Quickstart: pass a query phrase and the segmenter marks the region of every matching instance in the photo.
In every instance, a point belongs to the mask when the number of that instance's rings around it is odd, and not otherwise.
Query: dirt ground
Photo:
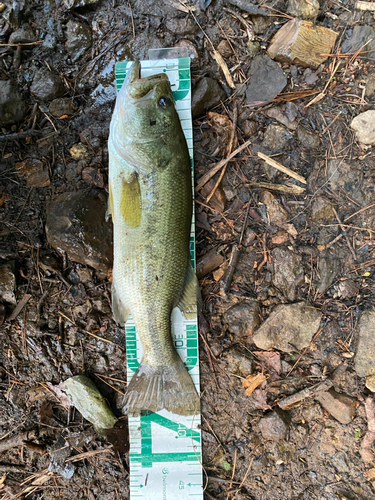
[[[111,276],[111,227],[104,222],[107,188],[109,122],[114,103],[114,63],[121,60],[146,59],[150,48],[186,46],[192,56],[196,206],[198,272],[205,306],[200,318],[200,353],[204,481],[206,500],[375,499],[375,468],[372,444],[375,438],[375,410],[373,400],[374,327],[375,163],[372,145],[361,143],[350,125],[356,116],[374,108],[375,74],[375,47],[368,43],[375,31],[374,11],[355,9],[355,0],[322,0],[313,18],[314,24],[337,32],[330,56],[314,67],[286,61],[276,63],[285,81],[277,91],[277,77],[261,71],[271,61],[266,54],[272,38],[291,18],[291,3],[280,1],[263,2],[256,16],[240,7],[251,3],[219,0],[192,4],[144,0],[76,2],[71,10],[60,0],[19,0],[0,3],[0,125],[0,344],[0,498],[127,500],[129,481],[126,442],[115,450],[76,412],[66,409],[58,385],[68,377],[84,372],[94,381],[117,415],[115,397],[126,387],[124,332],[113,323],[110,302]],[[248,140],[249,144],[228,163],[217,190],[213,193],[222,169],[200,188],[201,177]],[[252,85],[262,90],[273,86],[274,96],[253,106],[249,92]],[[301,177],[292,177],[267,164],[257,153],[277,162]],[[234,277],[228,281],[228,265],[233,254],[239,259],[229,265]],[[258,70],[251,65],[260,55]],[[349,43],[357,35],[359,47]],[[64,226],[60,217],[75,223]],[[8,119],[9,108],[17,115]],[[357,27],[366,27],[359,37]]]

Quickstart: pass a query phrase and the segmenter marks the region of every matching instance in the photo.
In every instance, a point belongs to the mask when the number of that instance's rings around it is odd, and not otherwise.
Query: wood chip
[[[293,194],[297,195],[301,194],[305,192],[305,188],[303,188],[299,186],[290,184],[286,185],[276,184],[264,182],[251,182],[246,184],[246,186],[253,187],[257,187],[263,189],[267,189],[275,191],[278,191],[287,194]]]
[[[355,3],[355,7],[357,10],[370,11],[375,11],[375,2],[358,1]]]
[[[236,88],[229,70],[227,65],[221,54],[216,50],[213,51],[213,56],[219,66],[223,72],[224,75],[228,84],[232,89]]]
[[[297,174],[288,168],[284,166],[270,157],[260,152],[258,152],[258,156],[271,166],[297,180],[302,183],[307,184],[307,182],[304,177],[298,174]]]
[[[24,295],[15,308],[7,320],[12,321],[15,319],[25,306],[31,297],[31,294],[24,294]]]

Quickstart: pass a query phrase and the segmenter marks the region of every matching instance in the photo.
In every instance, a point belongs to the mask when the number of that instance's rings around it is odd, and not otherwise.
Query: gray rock
[[[73,477],[76,467],[72,462],[64,462],[72,454],[72,449],[61,435],[54,445],[50,453],[51,461],[48,468],[49,472],[53,472],[59,474],[65,479],[70,479]]]
[[[308,20],[315,20],[320,10],[320,6],[318,0],[289,0],[287,9],[287,13],[297,18]]]
[[[22,96],[19,91],[16,84],[9,80],[0,80],[0,127],[4,127],[22,121],[26,115],[28,110],[28,106],[23,100]]]
[[[55,36],[51,34],[47,33],[45,37],[43,42],[43,46],[44,48],[55,49],[57,44],[57,40]]]
[[[298,139],[305,148],[309,150],[315,150],[319,148],[320,146],[320,140],[318,135],[309,132],[304,128],[300,125],[299,125],[297,129],[297,135]]]
[[[278,288],[289,301],[294,301],[296,297],[296,293],[297,287],[301,286],[304,282],[304,274],[301,256],[291,249],[284,247],[277,247],[272,250],[272,265],[273,269],[272,274],[272,282],[275,287]]]
[[[176,37],[196,34],[199,30],[198,26],[191,17],[183,16],[185,17],[168,17],[165,21],[165,25],[166,29],[173,33]]]
[[[259,303],[254,300],[246,300],[235,305],[228,309],[223,315],[223,322],[228,324],[229,331],[240,337],[251,337],[254,332],[260,323],[260,310]]]
[[[375,374],[375,334],[374,336],[375,328],[375,312],[371,311],[364,311],[361,315],[358,324],[359,335],[358,338],[358,342],[355,359],[355,369],[358,376],[363,377]]]
[[[15,265],[14,261],[9,261],[0,266],[0,298],[4,301],[16,305],[15,289],[16,285],[15,270]]]
[[[205,77],[201,79],[193,90],[192,97],[192,114],[193,118],[197,117],[203,114],[226,99],[226,95],[224,91],[216,81],[209,77]]]
[[[49,106],[49,111],[53,116],[60,117],[64,115],[71,115],[73,114],[75,110],[73,104],[72,99],[68,98],[58,98],[53,100]]]
[[[364,183],[364,178],[362,164],[355,161],[347,162],[338,159],[329,161],[328,166],[328,171],[327,176],[330,188],[338,194],[342,192],[347,194],[353,200],[362,205],[369,203],[372,199],[371,186]]]
[[[259,426],[263,439],[269,439],[275,441],[285,439],[288,429],[289,425],[286,414],[282,411],[277,408],[269,413],[259,421]]]
[[[284,149],[287,144],[289,140],[293,138],[293,136],[284,126],[274,124],[270,124],[267,128],[264,135],[264,139],[262,145],[264,148],[268,149],[273,152],[279,151]]]
[[[298,351],[308,346],[313,336],[317,331],[319,327],[322,314],[316,309],[302,302],[298,303],[278,306],[271,314],[254,335],[253,341],[260,349],[267,350],[272,348],[281,350],[285,352]]]
[[[98,190],[83,190],[72,193],[65,193],[58,196],[51,204],[47,213],[46,230],[48,243],[60,253],[66,252],[71,260],[94,268],[100,271],[107,272],[112,265],[112,225],[105,221],[105,216],[107,200],[103,193]]]
[[[318,263],[318,269],[320,278],[317,284],[317,289],[320,294],[323,294],[332,284],[340,272],[341,268],[341,262],[337,257],[333,256],[320,256]]]
[[[241,126],[244,136],[247,138],[253,135],[258,131],[258,127],[256,122],[252,120],[244,120],[244,121]]]
[[[31,86],[30,90],[33,95],[39,99],[43,101],[50,101],[60,96],[65,92],[65,88],[62,79],[57,75],[56,75],[46,70],[36,72],[33,82]]]
[[[68,54],[71,56],[72,62],[76,62],[86,51],[92,44],[92,34],[91,30],[89,26],[75,21],[70,20],[67,24],[67,40],[65,44]]]
[[[82,415],[91,423],[99,434],[104,435],[104,430],[113,428],[115,424],[118,420],[108,406],[105,400],[94,383],[85,375],[77,375],[66,380],[64,384],[66,392],[73,404]]]
[[[344,299],[344,300],[349,298],[356,297],[358,294],[360,287],[359,283],[356,283],[354,280],[350,279],[346,279],[343,281],[341,281],[335,285],[334,284],[334,289],[333,298],[340,298]]]
[[[294,109],[298,107],[293,103],[289,102],[283,107],[279,106],[273,107],[267,110],[265,113],[268,117],[275,119],[285,126],[291,130],[296,130],[298,126],[298,123],[295,118],[297,117],[297,109],[295,114]]]
[[[8,42],[9,44],[13,44],[26,43],[36,41],[36,37],[30,25],[26,24],[20,28],[14,31],[10,36]]]
[[[252,61],[249,73],[250,81],[246,93],[246,103],[252,107],[257,107],[265,105],[272,100],[283,90],[287,83],[287,78],[280,66],[274,61],[266,55],[259,55]]]
[[[332,209],[333,205],[327,198],[320,196],[314,199],[311,210],[311,216],[312,220],[317,221],[327,221],[331,222],[335,219],[335,215]]]
[[[363,45],[367,44],[363,49],[363,51],[366,51],[361,57],[366,59],[375,57],[375,30],[371,27],[367,25],[361,26],[354,26],[351,38],[343,42],[341,48],[342,53],[351,52],[356,52],[363,47]],[[372,40],[370,43],[367,43],[370,40]]]
[[[328,391],[319,393],[315,398],[330,415],[343,424],[348,424],[353,420],[358,403],[355,399],[343,394],[337,393],[333,388]]]
[[[375,110],[368,110],[355,117],[351,122],[350,126],[355,132],[358,141],[362,143],[367,145],[371,145],[375,143]],[[374,32],[374,38],[375,36],[375,30]]]

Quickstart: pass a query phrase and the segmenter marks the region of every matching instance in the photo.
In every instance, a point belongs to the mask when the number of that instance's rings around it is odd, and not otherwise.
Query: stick
[[[297,195],[301,194],[305,192],[305,188],[303,188],[299,186],[290,184],[291,185],[283,185],[264,182],[251,182],[246,184],[246,186],[250,186],[257,187],[263,189],[267,189],[281,192],[287,194],[293,194]]]
[[[341,229],[344,234],[347,244],[351,253],[355,262],[356,260],[357,262],[357,258],[354,250],[352,246],[349,238],[345,230],[339,217],[337,212],[333,206],[332,208],[334,213],[339,224],[340,229]]]
[[[258,156],[271,166],[297,180],[302,183],[307,184],[307,182],[304,177],[298,174],[297,174],[290,169],[284,166],[270,157],[260,152],[258,152]]]
[[[0,142],[2,141],[15,140],[21,139],[30,136],[38,136],[43,135],[43,132],[42,132],[38,130],[30,129],[30,130],[8,134],[0,135]]]
[[[21,446],[24,441],[30,441],[34,439],[38,436],[38,432],[37,429],[33,429],[14,436],[6,440],[0,441],[0,453],[2,453],[8,450],[18,446]]]
[[[200,178],[197,185],[195,189],[196,191],[200,191],[205,184],[224,166],[230,161],[239,153],[250,145],[251,141],[249,140],[232,152],[227,158],[220,161],[210,170]]]

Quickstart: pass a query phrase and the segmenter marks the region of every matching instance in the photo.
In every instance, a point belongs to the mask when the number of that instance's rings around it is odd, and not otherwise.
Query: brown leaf
[[[245,394],[249,397],[257,387],[267,379],[267,377],[262,373],[257,373],[259,374],[255,374],[247,376],[246,379],[242,381],[242,387],[246,389]]]
[[[261,389],[256,389],[253,393],[251,397],[251,404],[254,409],[260,409],[265,411],[272,408],[267,402],[267,394],[265,390]]]
[[[254,351],[254,355],[260,360],[263,366],[269,370],[273,371],[279,375],[281,372],[281,364],[280,353],[278,352],[255,351]]]

